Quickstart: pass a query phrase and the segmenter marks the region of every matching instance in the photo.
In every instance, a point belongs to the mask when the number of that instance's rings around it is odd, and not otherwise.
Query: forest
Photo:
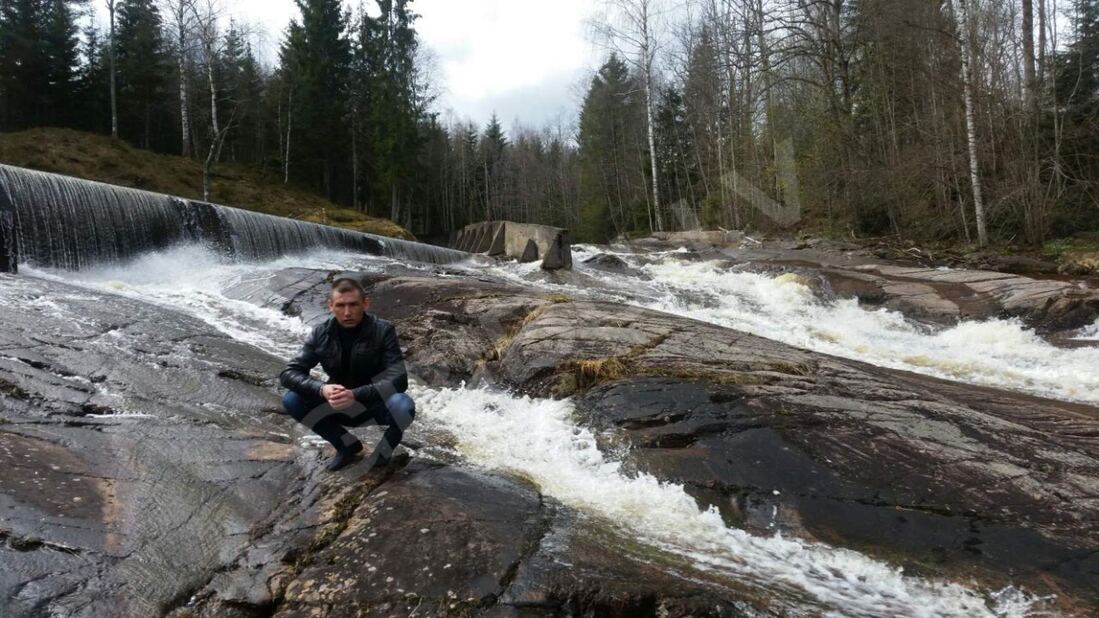
[[[227,4],[214,0],[0,0],[0,132],[52,125],[111,135],[144,149],[200,160],[207,180],[226,162],[255,166],[274,182],[292,184],[372,215],[392,218],[423,238],[441,238],[469,222],[500,218],[568,227],[579,240],[602,241],[621,234],[704,228],[795,231],[844,238],[891,237],[972,244],[1007,243],[1038,245],[1050,239],[1096,233],[1099,221],[1099,0],[736,0],[603,0],[590,28],[602,65],[587,79],[577,117],[543,127],[505,126],[495,115],[485,126],[441,118],[435,106],[438,91],[416,30],[417,14],[411,0],[380,0],[352,5],[335,0],[295,0],[300,15],[285,27],[271,62],[257,57],[253,27],[230,19]]]

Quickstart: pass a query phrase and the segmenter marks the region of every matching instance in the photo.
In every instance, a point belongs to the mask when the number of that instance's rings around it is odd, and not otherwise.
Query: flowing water
[[[828,615],[991,616],[1036,616],[1042,603],[1013,588],[997,592],[981,591],[957,583],[932,581],[906,575],[900,570],[853,551],[778,536],[760,537],[725,526],[717,511],[700,509],[681,487],[643,474],[628,474],[618,460],[600,451],[590,430],[576,423],[570,402],[519,397],[486,389],[428,388],[413,383],[411,389],[421,411],[418,420],[430,433],[443,432],[452,436],[456,451],[473,466],[530,478],[550,497],[613,525],[650,546],[688,560],[717,577],[756,586],[783,605]],[[260,263],[229,262],[221,255],[191,244],[145,255],[125,264],[89,267],[78,272],[23,266],[23,285],[39,277],[151,302],[194,315],[228,335],[283,357],[294,352],[307,328],[301,320],[230,297],[233,288],[290,266],[345,270],[383,270],[391,260],[325,252]],[[604,278],[605,289],[590,292],[663,309],[767,333],[775,323],[754,315],[763,303],[777,311],[783,302],[791,304],[777,319],[806,319],[798,328],[809,341],[812,317],[857,309],[818,307],[806,291],[789,284],[739,277],[723,283],[721,274],[700,268],[694,280],[661,273],[672,266],[658,262],[648,269],[654,279],[642,293],[626,293],[609,277]],[[866,325],[848,325],[852,335],[891,325],[911,340],[938,335],[916,331],[888,316],[880,316]],[[698,296],[701,307],[675,302],[680,290],[737,296],[724,305]],[[523,267],[485,268],[468,265],[469,271],[506,278],[523,278]]]
[[[963,321],[952,327],[938,327],[911,321],[895,310],[862,308],[855,299],[822,300],[795,275],[772,276],[734,271],[721,261],[685,261],[676,256],[679,251],[652,254],[612,253],[647,277],[612,274],[586,266],[583,261],[604,250],[594,247],[574,246],[574,270],[585,277],[586,285],[548,283],[535,264],[501,264],[489,267],[496,277],[589,298],[615,301],[701,320],[783,342],[798,347],[891,368],[905,370],[951,380],[1015,390],[1062,400],[1099,404],[1099,347],[1062,348],[1051,344],[1017,320]],[[1080,332],[1077,338],[1099,340],[1099,323]]]
[[[468,254],[444,248],[279,217],[189,199],[8,166],[0,164],[0,272],[11,270],[11,262],[75,270],[116,262],[155,250],[164,250],[182,243],[200,243],[218,254],[244,259],[270,259],[315,248],[336,248],[375,255],[440,263],[459,261],[468,258]]]

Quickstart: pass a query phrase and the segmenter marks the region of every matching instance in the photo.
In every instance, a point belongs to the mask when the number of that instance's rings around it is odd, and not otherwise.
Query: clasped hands
[[[334,410],[341,411],[350,408],[356,401],[353,391],[341,385],[333,384],[322,386],[321,391],[322,395]]]

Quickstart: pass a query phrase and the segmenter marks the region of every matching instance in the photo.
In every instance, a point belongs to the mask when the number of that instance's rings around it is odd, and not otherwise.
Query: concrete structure
[[[488,221],[468,225],[454,235],[451,244],[453,248],[473,253],[481,253],[491,256],[508,256],[523,262],[530,262],[541,259],[543,268],[548,270],[563,269],[572,269],[571,246],[566,229],[542,225],[518,223],[507,221]]]

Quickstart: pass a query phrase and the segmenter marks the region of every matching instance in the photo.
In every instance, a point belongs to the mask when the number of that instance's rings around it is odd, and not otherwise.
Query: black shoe
[[[329,461],[326,466],[327,471],[336,471],[351,463],[363,449],[361,442],[356,442],[356,444],[344,450],[339,450]]]

